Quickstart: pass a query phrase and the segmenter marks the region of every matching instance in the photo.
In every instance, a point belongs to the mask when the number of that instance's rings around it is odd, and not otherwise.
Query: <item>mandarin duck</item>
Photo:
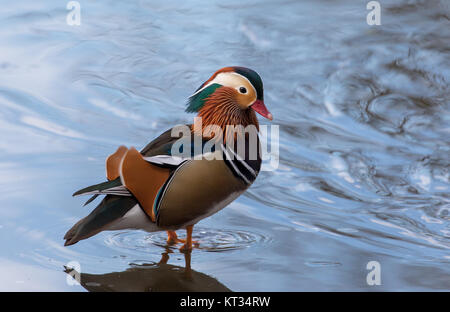
[[[169,244],[184,243],[179,250],[192,250],[192,227],[201,220],[219,211],[241,195],[256,179],[261,167],[261,152],[258,134],[259,128],[256,112],[272,121],[272,115],[266,108],[263,98],[263,84],[259,75],[253,70],[242,67],[226,67],[217,71],[189,97],[186,110],[197,114],[193,124],[178,126],[168,130],[152,141],[139,152],[134,148],[120,147],[106,159],[106,182],[90,186],[75,192],[72,196],[85,195],[92,195],[85,205],[91,202],[99,195],[106,195],[91,213],[77,222],[64,236],[66,247],[106,230],[139,229],[149,232],[167,231]],[[175,231],[179,229],[186,229],[187,235],[185,240],[179,239]]]

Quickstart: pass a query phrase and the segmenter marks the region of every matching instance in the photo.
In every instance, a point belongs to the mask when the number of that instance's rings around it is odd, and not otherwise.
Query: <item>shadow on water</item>
[[[121,292],[125,291],[138,292],[162,292],[169,291],[192,292],[229,292],[231,290],[214,278],[203,273],[191,269],[191,252],[184,252],[185,267],[167,264],[171,252],[167,247],[165,252],[163,253],[161,259],[158,263],[151,263],[135,265],[121,272],[114,272],[103,274],[98,274],[80,273],[74,269],[65,267],[65,272],[73,277],[78,276],[81,285],[87,290],[91,292]]]

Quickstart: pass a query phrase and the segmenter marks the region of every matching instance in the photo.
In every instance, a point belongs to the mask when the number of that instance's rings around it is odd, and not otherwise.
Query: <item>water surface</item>
[[[447,1],[382,1],[382,26],[366,25],[366,1],[220,1],[171,3],[167,1],[81,1],[81,26],[68,26],[65,1],[23,1],[1,5],[0,23],[0,290],[204,290],[208,284],[212,290],[254,291],[299,291],[450,290],[450,173],[449,6]],[[265,101],[280,128],[280,164],[278,170],[262,172],[250,190],[221,212],[197,224],[194,236],[201,245],[191,253],[191,276],[186,275],[184,254],[165,244],[165,233],[150,234],[139,231],[105,232],[70,247],[63,247],[63,235],[71,225],[94,207],[81,207],[85,199],[70,197],[74,190],[104,180],[104,159],[121,143],[139,148],[172,125],[189,122],[193,116],[183,112],[187,97],[216,70],[229,65],[242,65],[258,71],[265,84]],[[84,287],[67,284],[63,265],[76,260],[86,281]],[[380,262],[382,286],[369,286],[366,281],[368,261]]]

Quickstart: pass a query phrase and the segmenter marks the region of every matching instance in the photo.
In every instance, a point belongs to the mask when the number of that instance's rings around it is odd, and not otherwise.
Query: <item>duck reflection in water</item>
[[[80,273],[71,268],[65,268],[66,273],[74,276],[74,273],[79,273],[80,279],[80,284],[87,290],[93,292],[124,292],[122,291],[137,292],[179,291],[184,292],[229,292],[231,290],[214,278],[203,273],[197,272],[191,269],[191,251],[184,252],[185,263],[185,267],[177,266],[168,264],[169,256],[172,251],[167,247],[159,262],[139,265],[134,265],[122,272],[114,272],[103,274],[98,274]]]

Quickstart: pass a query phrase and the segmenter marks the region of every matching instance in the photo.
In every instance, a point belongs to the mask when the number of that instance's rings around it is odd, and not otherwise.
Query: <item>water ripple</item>
[[[196,227],[192,239],[198,242],[195,246],[195,250],[207,252],[221,252],[237,250],[251,247],[255,245],[267,244],[271,239],[261,234],[238,230],[222,230],[199,227]],[[126,252],[134,254],[148,254],[156,252],[154,246],[165,248],[169,248],[175,250],[181,246],[180,244],[176,245],[168,246],[167,241],[167,234],[164,232],[158,232],[149,234],[135,231],[127,231],[109,235],[104,242],[110,247],[120,252]]]

